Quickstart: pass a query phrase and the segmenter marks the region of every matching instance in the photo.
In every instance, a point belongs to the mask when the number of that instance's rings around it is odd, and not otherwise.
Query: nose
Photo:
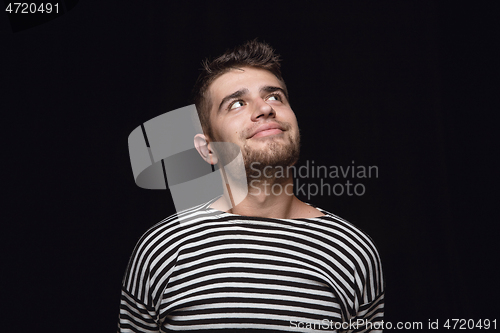
[[[273,117],[275,116],[275,110],[264,100],[260,98],[256,103],[254,110],[252,114],[252,121],[256,121],[260,118],[264,118]]]

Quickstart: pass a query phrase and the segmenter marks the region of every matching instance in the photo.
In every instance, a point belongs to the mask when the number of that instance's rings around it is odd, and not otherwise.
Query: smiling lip
[[[269,124],[263,125],[257,128],[257,130],[248,138],[256,138],[273,135],[282,133],[283,131],[280,125],[275,123],[271,124]]]
[[[256,138],[273,135],[282,133],[283,131],[279,129],[270,129],[268,130],[264,130],[257,133],[253,136],[252,137],[252,138]]]

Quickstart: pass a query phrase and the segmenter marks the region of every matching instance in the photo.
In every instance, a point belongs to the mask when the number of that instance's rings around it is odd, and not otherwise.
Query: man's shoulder
[[[157,238],[158,236],[169,238],[169,236],[173,236],[199,222],[210,220],[215,220],[219,219],[217,211],[209,208],[210,202],[202,204],[175,213],[160,221],[148,229],[141,238],[140,242],[144,242],[150,240],[153,236]]]
[[[132,254],[128,269],[130,272],[127,276],[132,276],[141,277],[149,271],[153,271],[157,269],[161,266],[173,260],[182,244],[193,234],[193,229],[200,229],[200,225],[204,222],[212,220],[216,221],[220,219],[217,215],[217,211],[208,208],[210,203],[196,206],[176,213],[164,219],[148,229],[141,237],[137,243]],[[144,267],[149,267],[145,271]]]
[[[316,207],[325,214],[319,218],[314,219],[315,227],[319,228],[323,228],[325,236],[328,240],[330,245],[337,249],[346,259],[352,263],[354,268],[362,275],[371,274],[374,281],[379,281],[377,288],[383,289],[381,262],[379,252],[375,243],[371,237],[363,230],[354,224],[332,213]]]
[[[322,228],[327,235],[332,235],[337,238],[341,237],[348,240],[355,247],[360,245],[370,248],[370,250],[376,253],[378,252],[374,241],[364,230],[355,224],[331,212],[316,206],[310,205],[322,212],[324,215],[310,220],[312,225],[318,228]]]
[[[329,227],[337,229],[339,228],[344,229],[354,230],[357,232],[366,233],[354,224],[343,218],[329,211],[319,207],[310,203],[306,203],[319,211],[323,214],[323,215],[311,220],[317,221],[324,224],[325,227]]]

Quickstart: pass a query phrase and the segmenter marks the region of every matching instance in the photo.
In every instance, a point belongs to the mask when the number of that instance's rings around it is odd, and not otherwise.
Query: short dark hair
[[[267,70],[276,76],[282,84],[286,95],[288,95],[285,83],[282,77],[280,67],[280,57],[269,44],[254,39],[232,49],[227,51],[223,54],[213,60],[205,59],[202,63],[203,68],[197,80],[193,90],[193,99],[196,106],[201,125],[204,132],[209,138],[213,139],[213,132],[210,123],[210,111],[212,107],[212,102],[208,93],[208,88],[217,78],[233,69],[244,67],[253,67]]]

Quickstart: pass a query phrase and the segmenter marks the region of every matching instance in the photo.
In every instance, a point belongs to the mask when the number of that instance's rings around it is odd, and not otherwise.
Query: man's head
[[[237,144],[242,151],[247,177],[256,172],[251,169],[261,169],[266,166],[286,166],[293,165],[298,159],[300,139],[299,132],[295,115],[288,101],[288,94],[279,69],[279,58],[268,44],[251,41],[226,53],[212,61],[204,63],[205,69],[198,80],[196,87],[197,91],[196,106],[205,135],[204,139],[209,143],[214,141],[221,142],[231,142]],[[254,162],[254,168],[250,167]]]
[[[210,85],[218,78],[231,70],[246,67],[250,67],[264,69],[272,73],[281,83],[287,98],[288,94],[285,83],[282,77],[280,67],[280,58],[268,44],[256,40],[252,40],[244,44],[226,52],[220,56],[210,61],[208,59],[202,62],[203,69],[198,78],[193,90],[194,100],[203,131],[210,138],[212,138],[213,132],[210,123],[210,112],[214,102],[210,95],[209,90]]]

